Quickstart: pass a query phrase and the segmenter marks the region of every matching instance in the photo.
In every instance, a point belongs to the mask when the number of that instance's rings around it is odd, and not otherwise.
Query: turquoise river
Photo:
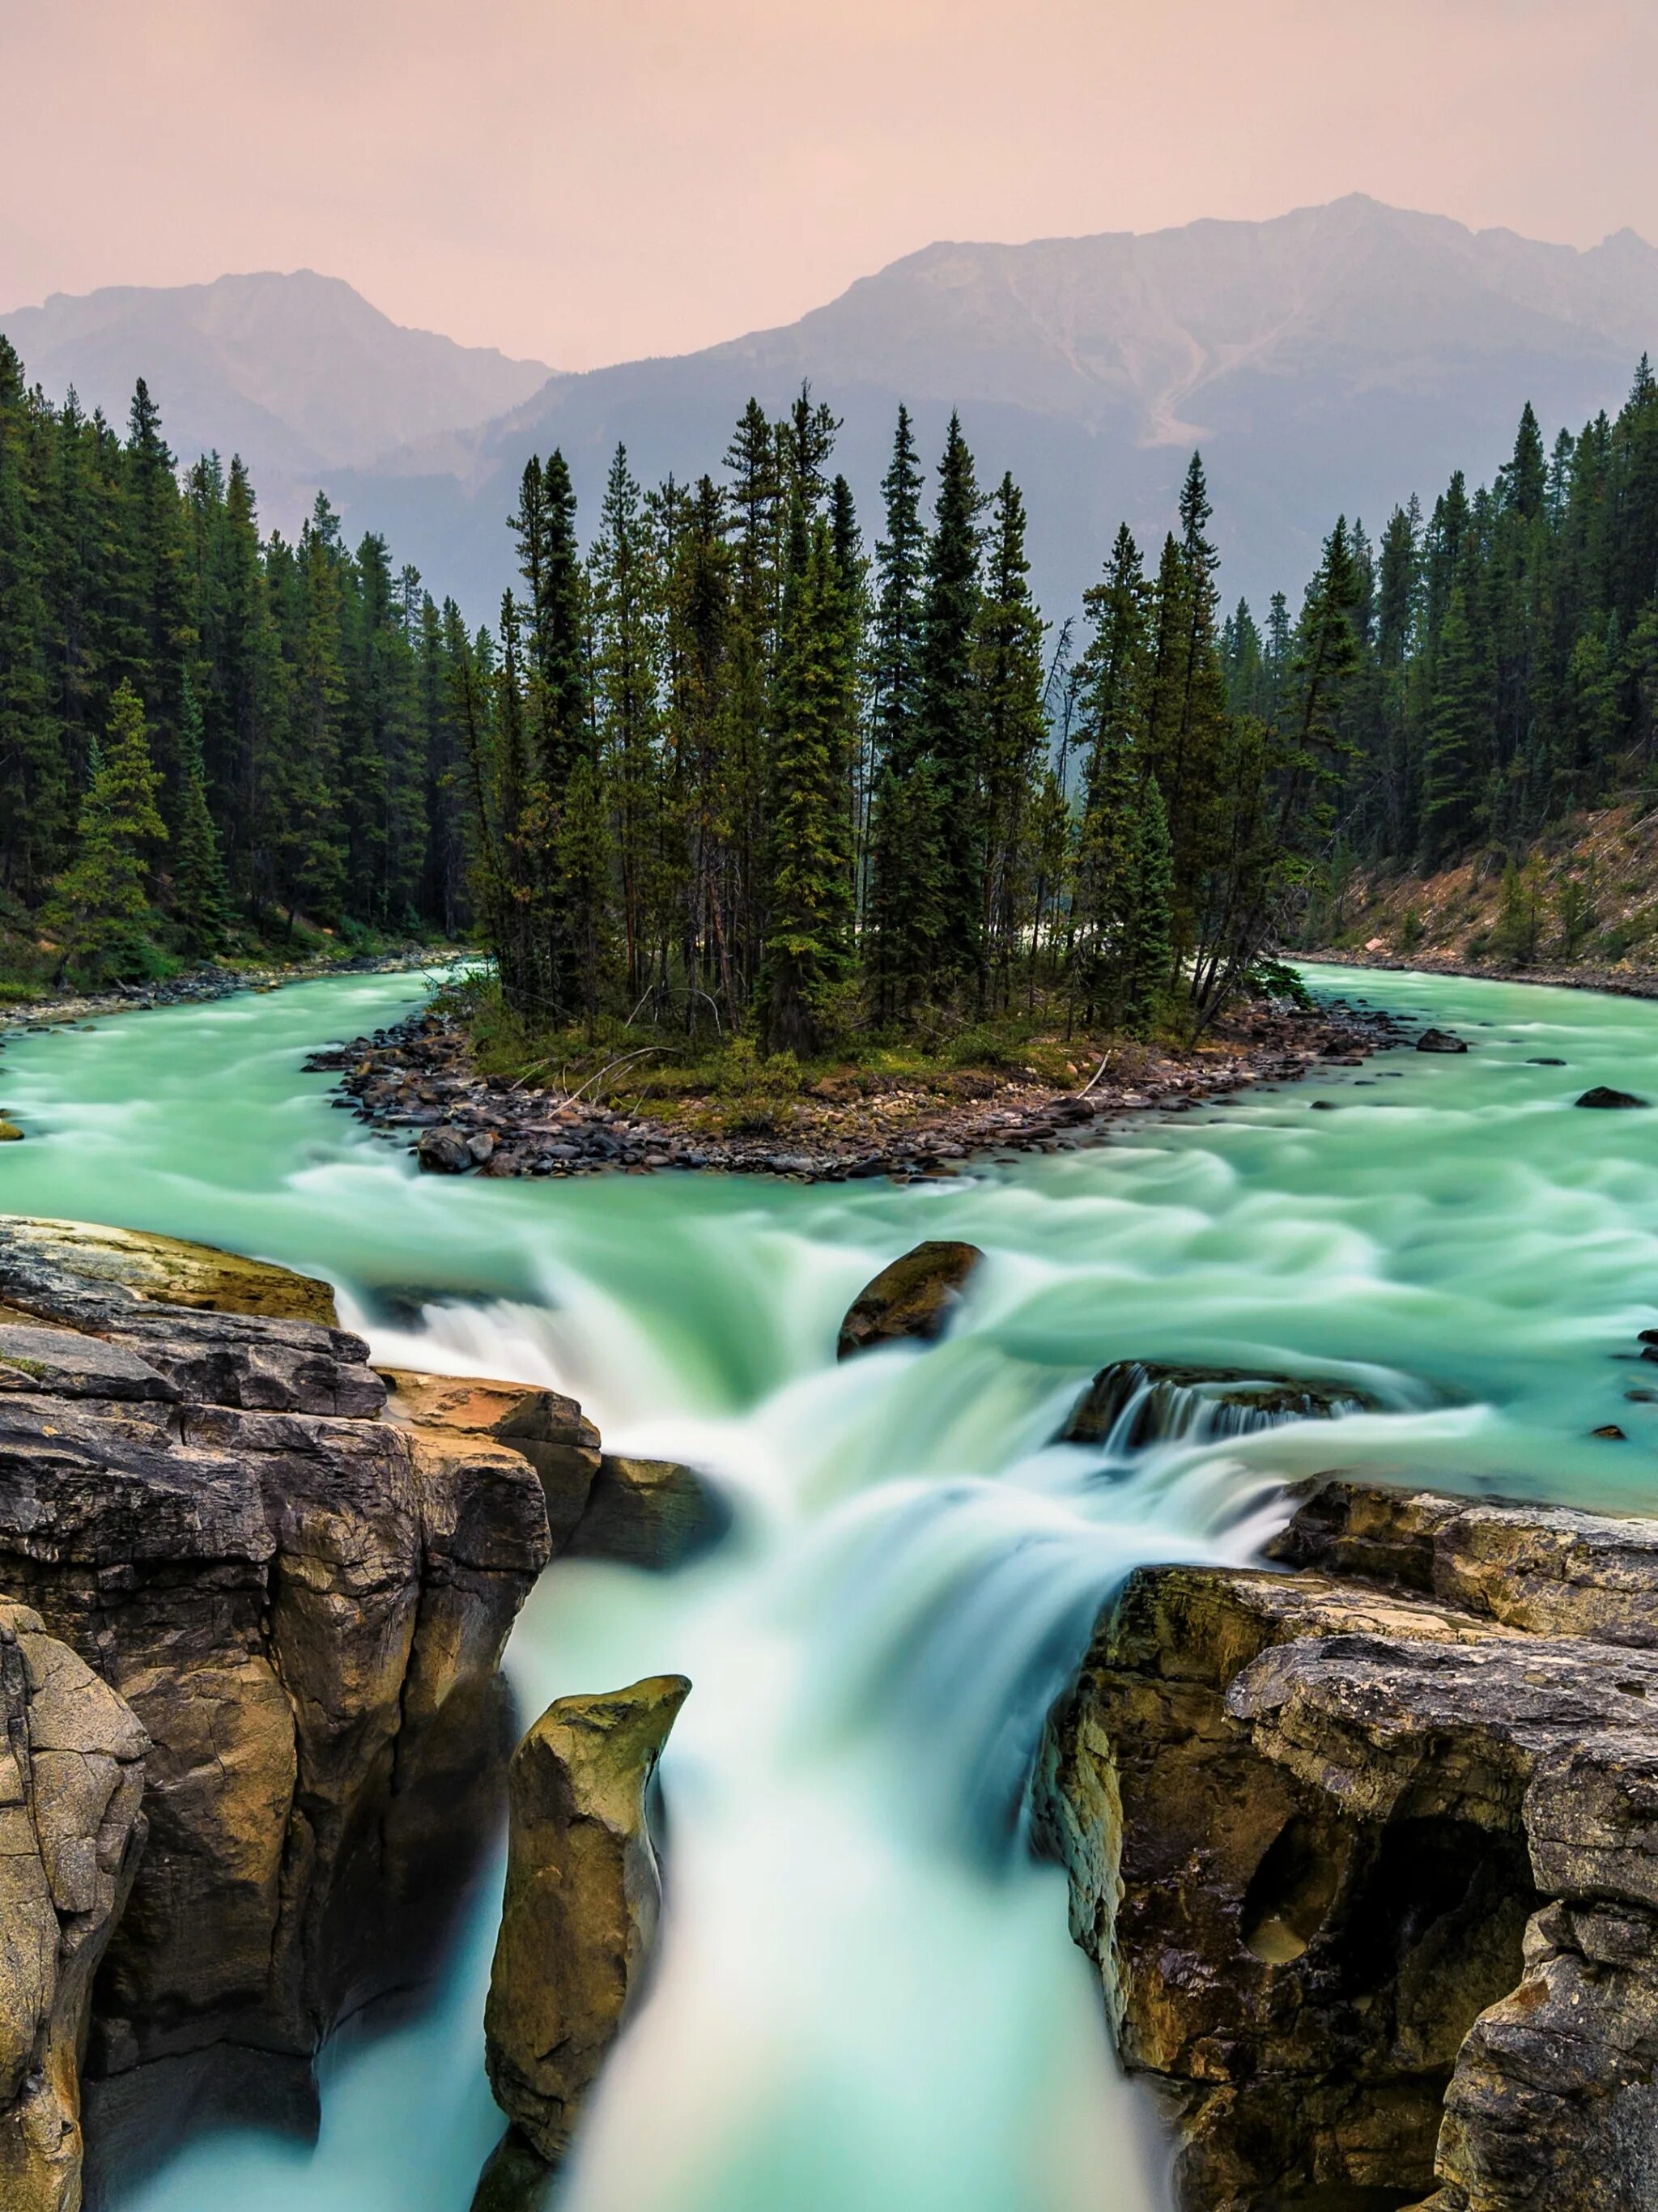
[[[418,994],[408,976],[350,978],[11,1039],[0,1059],[0,1103],[29,1133],[0,1152],[0,1209],[119,1223],[209,1240],[327,1275],[380,1357],[556,1384],[580,1397],[612,1446],[691,1461],[719,1478],[737,1510],[731,1538],[671,1579],[584,1562],[550,1569],[523,1614],[508,1656],[522,1710],[672,1668],[695,1682],[665,1762],[671,1897],[659,1977],[604,2081],[559,2200],[562,2212],[1148,2212],[1163,2200],[1158,2144],[1139,2094],[1114,2075],[1091,1968],[1067,1940],[1063,1879],[1024,1849],[1019,1799],[1043,1716],[1110,1589],[1139,1561],[1248,1559],[1283,1511],[1282,1485],[1332,1464],[1439,1484],[1658,1508],[1657,1371],[1631,1360],[1658,1297],[1658,1114],[1573,1111],[1576,1094],[1602,1082],[1658,1098],[1658,1006],[1535,988],[1310,970],[1312,981],[1459,1029],[1474,1048],[1458,1059],[1405,1051],[1170,1120],[1121,1123],[1102,1145],[920,1185],[807,1186],[672,1174],[546,1182],[419,1178],[407,1154],[329,1107],[328,1078],[301,1072],[306,1048],[396,1018]],[[500,2126],[483,2080],[480,2021],[496,1903],[486,1886],[445,1979],[412,2023],[340,2038],[324,2057],[323,2129],[314,2148],[247,2131],[198,2139],[125,2191],[118,2212],[462,2212]],[[1223,1441],[1172,1438],[1129,1457],[1048,1442],[1090,1373],[1125,1356],[1350,1376],[1388,1410]],[[990,1255],[950,1337],[835,1365],[838,1317],[876,1267],[925,1236],[971,1238]]]

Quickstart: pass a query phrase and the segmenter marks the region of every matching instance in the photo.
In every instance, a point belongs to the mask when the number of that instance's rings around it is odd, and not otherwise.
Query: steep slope
[[[1037,582],[1051,612],[1067,609],[1094,573],[1120,514],[1154,544],[1168,524],[1188,451],[1201,444],[1210,471],[1230,591],[1297,588],[1338,509],[1376,522],[1414,488],[1430,495],[1457,465],[1490,471],[1504,457],[1526,398],[1552,428],[1617,403],[1642,349],[1658,344],[1658,252],[1628,231],[1586,252],[1389,208],[1360,196],[1259,223],[1205,222],[1145,236],[1121,234],[1019,245],[937,244],[891,265],[796,323],[681,358],[644,361],[558,380],[501,421],[470,436],[432,441],[334,481],[352,514],[393,532],[396,544],[486,613],[510,577],[510,547],[500,521],[526,454],[561,443],[589,501],[618,439],[647,478],[711,467],[750,392],[779,408],[806,374],[846,419],[841,457],[866,509],[875,495],[899,398],[912,404],[926,445],[937,449],[950,408],[959,404],[986,475],[1011,467],[1029,496]]]
[[[513,407],[547,381],[548,368],[394,324],[342,280],[304,271],[226,276],[211,283],[176,288],[113,287],[79,297],[55,294],[42,306],[0,313],[0,327],[22,356],[29,376],[57,398],[72,384],[83,404],[124,424],[136,378],[144,376],[161,407],[168,440],[185,460],[207,449],[241,452],[264,497],[267,519],[285,523],[329,471],[433,434],[477,426]]]

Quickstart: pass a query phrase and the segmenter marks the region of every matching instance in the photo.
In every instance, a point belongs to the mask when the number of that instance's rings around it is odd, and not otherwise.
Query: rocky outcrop
[[[56,1316],[82,1308],[94,1317],[111,1297],[232,1315],[258,1316],[334,1327],[338,1322],[332,1291],[326,1283],[266,1262],[158,1234],[28,1217],[0,1217],[0,1282],[5,1295],[27,1306],[32,1292]]]
[[[550,1551],[544,1489],[598,1455],[576,1410],[544,1393],[504,1392],[492,1427],[524,1431],[526,1451],[445,1418],[440,1383],[388,1395],[360,1340],[310,1317],[326,1287],[202,1250],[60,1224],[0,1223],[0,1592],[29,1607],[130,1705],[149,1735],[148,1847],[99,1978],[88,2061],[105,2111],[127,2112],[117,2086],[210,2049],[285,2055],[303,2066],[340,2014],[410,1972],[441,1930],[458,1879],[491,1831],[513,1727],[497,1660],[517,1609]],[[240,1310],[204,1310],[222,1290]]]
[[[1333,1419],[1373,1407],[1368,1394],[1339,1381],[1256,1375],[1244,1370],[1153,1362],[1121,1361],[1101,1370],[1075,1406],[1058,1441],[1100,1445],[1114,1439],[1119,1449],[1136,1449],[1163,1438],[1195,1435],[1215,1437],[1248,1432],[1292,1419]]]
[[[906,1340],[933,1340],[943,1334],[966,1285],[985,1257],[980,1248],[967,1243],[927,1240],[893,1261],[868,1283],[847,1310],[839,1334],[837,1356],[841,1360],[879,1345]]]
[[[143,1843],[144,1733],[128,1707],[27,1608],[0,1601],[0,2200],[9,2212],[77,2212],[82,2202],[79,2065],[88,2023],[94,1976],[130,1889]]]
[[[1415,1048],[1421,1053],[1448,1054],[1465,1054],[1469,1049],[1467,1041],[1457,1036],[1454,1033],[1430,1028],[1422,1032],[1417,1041]]]
[[[1287,1574],[1169,1569],[1137,1574],[1102,1621],[1078,1682],[1051,1720],[1039,1793],[1041,1824],[1070,1871],[1074,1932],[1097,1960],[1127,2064],[1165,2083],[1177,2116],[1179,2203],[1209,2212],[1433,2203],[1434,2212],[1637,2212],[1658,2194],[1658,1658],[1651,1593],[1658,1580],[1658,1526],[1507,1504],[1376,1492],[1339,1483],[1306,1501],[1278,1549],[1302,1571]]]
[[[647,1792],[662,1747],[690,1686],[681,1675],[648,1679],[612,1696],[567,1698],[556,1702],[530,1731],[513,1758],[510,1781],[509,1853],[503,1912],[486,2012],[487,2063],[496,2100],[537,2155],[551,2163],[562,2158],[584,2099],[639,1993],[655,1936],[662,1890],[647,1816]],[[504,2192],[509,2177],[497,2172],[495,2190]]]

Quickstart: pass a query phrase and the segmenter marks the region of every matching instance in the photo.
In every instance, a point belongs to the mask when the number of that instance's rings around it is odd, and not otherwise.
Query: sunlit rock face
[[[513,1724],[497,1663],[513,1618],[550,1550],[544,1478],[525,1453],[483,1428],[446,1419],[439,1385],[388,1400],[361,1340],[313,1320],[173,1305],[131,1282],[125,1240],[11,1221],[0,1239],[0,1592],[30,1607],[130,1707],[150,1740],[145,1808],[150,1838],[97,1984],[88,2063],[94,2075],[130,2081],[155,2065],[191,2070],[203,2052],[264,2053],[306,2065],[341,2014],[418,1969],[495,1819]],[[578,1476],[586,1437],[579,1417],[507,1390],[494,1425],[521,1426],[555,1474],[567,1443]]]
[[[542,2160],[562,2160],[585,2099],[643,1984],[660,1912],[661,1890],[647,1797],[658,1759],[691,1685],[678,1675],[651,1678],[613,1695],[559,1698],[544,1713],[514,1754],[511,1770],[509,1853],[503,1916],[495,1959],[485,2024],[489,2076],[497,2100]]]
[[[1432,2197],[1436,2212],[1513,2212],[1524,2206],[1637,2212],[1658,2186],[1658,2104],[1649,2076],[1658,2015],[1658,1633],[1649,1594],[1658,1563],[1658,1525],[1332,1485],[1306,1503],[1278,1548],[1299,1573],[1143,1569],[1102,1621],[1078,1682],[1051,1721],[1042,1790],[1046,1828],[1070,1871],[1074,1933],[1099,1961],[1126,2063],[1169,2085],[1178,2114],[1177,2191],[1181,2205],[1254,2212],[1291,2203],[1379,2207]]]
[[[143,1847],[145,1735],[129,1708],[26,1607],[0,1602],[0,2199],[10,2212],[76,2212],[81,2203],[82,2148],[78,2060],[88,2023],[94,1974],[131,1886]]]

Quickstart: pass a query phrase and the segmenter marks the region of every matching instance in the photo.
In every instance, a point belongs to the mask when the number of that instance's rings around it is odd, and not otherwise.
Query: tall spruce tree
[[[74,860],[53,890],[43,918],[60,945],[59,974],[90,984],[143,974],[152,957],[148,932],[152,913],[148,891],[151,860],[168,834],[160,811],[161,777],[150,757],[142,700],[125,679],[114,692],[103,748],[94,755],[91,781],[81,806]]]

